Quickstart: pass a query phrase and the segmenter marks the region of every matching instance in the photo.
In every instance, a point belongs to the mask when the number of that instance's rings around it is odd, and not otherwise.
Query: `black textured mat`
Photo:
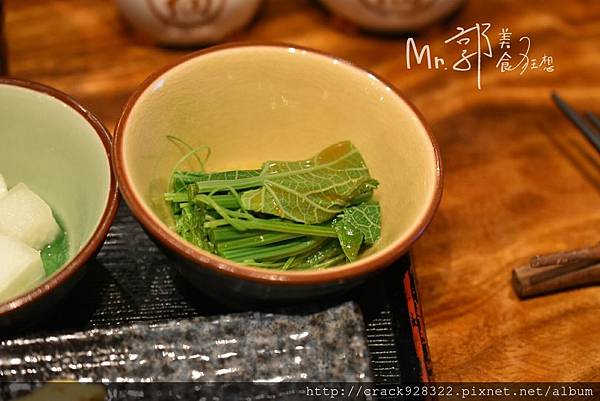
[[[0,342],[0,390],[4,382],[65,381],[110,382],[187,382],[202,383],[225,382],[258,382],[262,383],[295,382],[372,382],[362,315],[355,303],[348,302],[339,306],[308,315],[296,315],[253,312],[177,320],[151,324],[142,323],[31,339],[16,339]]]
[[[105,244],[95,261],[90,264],[88,273],[71,293],[55,308],[46,321],[42,322],[22,333],[3,333],[4,338],[38,337],[56,333],[66,333],[94,328],[108,328],[138,322],[160,322],[236,312],[253,311],[243,307],[231,308],[203,295],[178,275],[167,258],[154,244],[144,232],[126,206],[122,204]],[[413,328],[403,284],[403,278],[411,263],[408,255],[386,271],[372,277],[360,286],[346,294],[309,303],[282,307],[264,307],[259,309],[264,312],[295,314],[315,313],[348,301],[355,301],[362,310],[366,326],[366,337],[371,360],[371,371],[375,382],[392,384],[421,382],[421,366],[413,338]]]

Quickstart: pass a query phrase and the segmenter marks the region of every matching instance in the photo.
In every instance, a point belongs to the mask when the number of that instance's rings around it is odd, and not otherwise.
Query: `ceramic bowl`
[[[371,31],[388,32],[406,32],[417,31],[430,25],[449,15],[461,6],[466,0],[320,0],[324,5],[333,12],[342,16],[362,27]]]
[[[111,172],[110,153],[110,136],[98,119],[71,98],[56,90],[37,83],[4,78],[0,78],[0,170],[10,187],[21,181],[39,195],[50,205],[68,235],[70,259],[42,284],[16,298],[0,304],[0,326],[23,322],[46,310],[56,303],[73,286],[84,271],[86,261],[95,255],[105,238],[116,212],[118,203],[116,181]]]
[[[136,29],[159,44],[174,46],[183,46],[204,45],[219,42],[228,35],[244,28],[253,18],[262,4],[262,0],[117,0],[116,2],[122,13],[130,24]]]
[[[236,44],[215,47],[194,53],[150,76],[130,98],[117,125],[113,149],[113,162],[123,196],[138,220],[161,247],[178,262],[180,272],[194,284],[206,292],[228,297],[257,300],[298,300],[338,291],[354,285],[370,273],[388,266],[405,253],[421,234],[432,218],[440,200],[442,183],[439,151],[424,120],[411,104],[390,85],[371,73],[340,59],[299,47],[264,44]],[[192,146],[207,145],[213,150],[206,169],[213,171],[259,167],[265,159],[296,160],[310,157],[328,145],[350,139],[362,153],[373,177],[381,182],[375,194],[382,207],[382,238],[355,263],[318,271],[286,272],[255,268],[232,262],[192,246],[170,229],[170,212],[163,199],[171,171],[182,155],[181,150],[167,140],[166,135],[175,135]]]

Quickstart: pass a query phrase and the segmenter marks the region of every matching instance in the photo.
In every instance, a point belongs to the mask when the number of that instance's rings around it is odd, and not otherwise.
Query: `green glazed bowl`
[[[32,289],[16,298],[0,304],[0,326],[10,325],[30,319],[54,305],[76,282],[83,272],[86,261],[95,255],[103,242],[117,210],[118,198],[115,179],[111,173],[110,152],[110,136],[99,120],[66,94],[40,84],[14,79],[0,78],[0,172],[6,180],[9,188],[22,181],[49,204],[68,235],[69,241],[69,260],[36,288]]]

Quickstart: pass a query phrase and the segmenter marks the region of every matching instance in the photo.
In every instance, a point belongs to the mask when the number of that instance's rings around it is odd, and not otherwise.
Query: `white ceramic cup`
[[[252,19],[260,7],[262,0],[115,0],[122,13],[132,26],[156,42],[161,44],[175,46],[187,46],[211,44],[219,42],[228,35],[245,27]]]
[[[465,0],[320,0],[323,4],[333,12],[342,16],[362,27],[369,30],[384,32],[401,32],[414,31],[424,28],[445,17],[458,8]]]

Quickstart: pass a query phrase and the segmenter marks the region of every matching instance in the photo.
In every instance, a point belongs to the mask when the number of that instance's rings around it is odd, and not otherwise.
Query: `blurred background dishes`
[[[438,21],[451,13],[464,3],[464,0],[321,0],[322,3],[334,13],[338,14],[347,19],[368,30],[384,32],[402,32],[415,31],[426,27]]]
[[[244,28],[252,19],[260,7],[262,0],[115,0],[122,13],[132,26],[159,44],[174,46],[187,46],[211,44],[219,42],[228,35]]]

